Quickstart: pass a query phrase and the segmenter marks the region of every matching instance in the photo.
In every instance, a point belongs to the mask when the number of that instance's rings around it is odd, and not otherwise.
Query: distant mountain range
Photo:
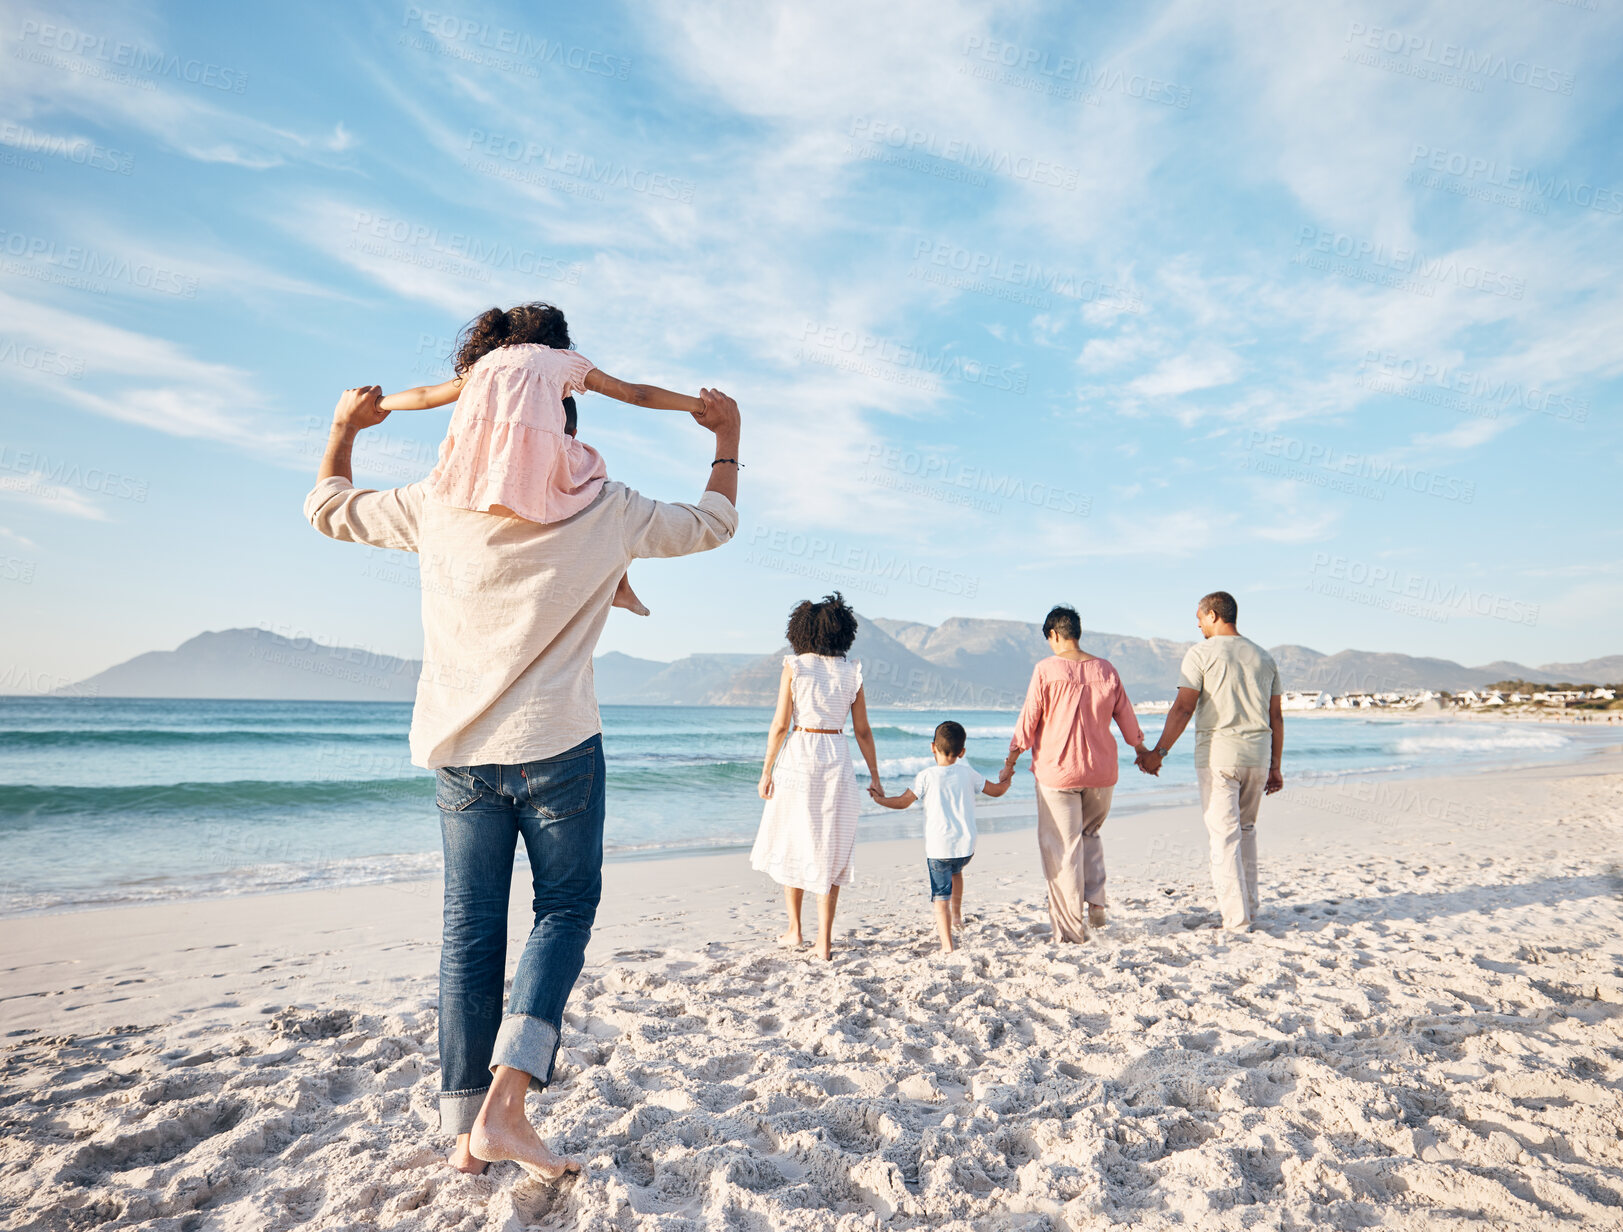
[[[373,701],[412,701],[420,662],[355,648],[322,646],[256,628],[202,633],[173,650],[145,653],[58,692],[80,696]],[[1018,707],[1034,664],[1049,652],[1037,624],[955,617],[938,626],[863,616],[851,655],[862,663],[867,694],[873,704],[995,709]],[[1348,650],[1329,656],[1299,645],[1272,647],[1287,689],[1345,692],[1427,688],[1455,692],[1513,678],[1536,683],[1615,683],[1623,680],[1623,655],[1535,668],[1503,661],[1473,668],[1442,659]],[[774,701],[785,647],[773,654],[701,653],[669,663],[612,652],[598,657],[594,665],[599,700],[605,704],[770,705]],[[1175,693],[1179,664],[1190,643],[1085,631],[1082,647],[1112,661],[1136,701],[1165,700]]]

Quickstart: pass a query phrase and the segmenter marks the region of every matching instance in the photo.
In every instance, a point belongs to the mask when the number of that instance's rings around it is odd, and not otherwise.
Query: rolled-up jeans
[[[524,764],[447,767],[437,770],[436,801],[440,811],[445,865],[444,924],[440,976],[441,1130],[455,1135],[470,1131],[499,1064],[530,1074],[532,1089],[542,1089],[551,1078],[566,1000],[580,972],[600,897],[605,795],[601,734],[563,753]],[[533,925],[518,961],[503,1014],[509,900],[516,844],[523,838],[533,878]]]

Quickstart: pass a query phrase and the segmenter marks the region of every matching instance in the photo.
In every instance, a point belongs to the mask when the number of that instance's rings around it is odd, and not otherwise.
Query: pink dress
[[[607,471],[596,450],[565,433],[563,396],[584,390],[584,381],[595,365],[577,353],[534,344],[518,344],[497,348],[480,359],[466,375],[436,466],[427,480],[427,491],[438,503],[485,513],[498,504],[529,521],[545,524],[563,521],[589,506],[600,494]]]

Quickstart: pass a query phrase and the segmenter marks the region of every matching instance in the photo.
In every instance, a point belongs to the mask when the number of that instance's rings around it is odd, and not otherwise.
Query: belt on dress
[[[823,729],[804,727],[797,725],[791,730],[816,734],[843,734],[843,729]]]

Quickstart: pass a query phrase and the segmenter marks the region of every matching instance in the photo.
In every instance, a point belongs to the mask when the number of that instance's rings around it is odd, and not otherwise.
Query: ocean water
[[[409,705],[377,703],[191,701],[0,697],[0,914],[401,879],[437,873],[441,856],[432,775],[408,763]],[[762,810],[756,791],[770,715],[768,708],[603,707],[608,783],[607,847],[614,858],[748,847]],[[1574,757],[1605,735],[1578,728],[1360,716],[1287,717],[1287,776],[1316,779],[1401,776]],[[1013,729],[1013,713],[873,709],[871,715],[885,789],[897,795],[930,763],[929,739],[937,720],[951,716],[967,726],[969,761],[984,771],[997,770]],[[1124,746],[1116,814],[1194,799],[1189,733],[1156,780],[1135,772]],[[979,806],[982,830],[1013,829],[1034,824],[1032,780],[1023,763],[1010,794]],[[883,810],[862,797],[865,839],[919,835],[920,813]],[[1161,715],[1140,716],[1150,740],[1160,731]]]

